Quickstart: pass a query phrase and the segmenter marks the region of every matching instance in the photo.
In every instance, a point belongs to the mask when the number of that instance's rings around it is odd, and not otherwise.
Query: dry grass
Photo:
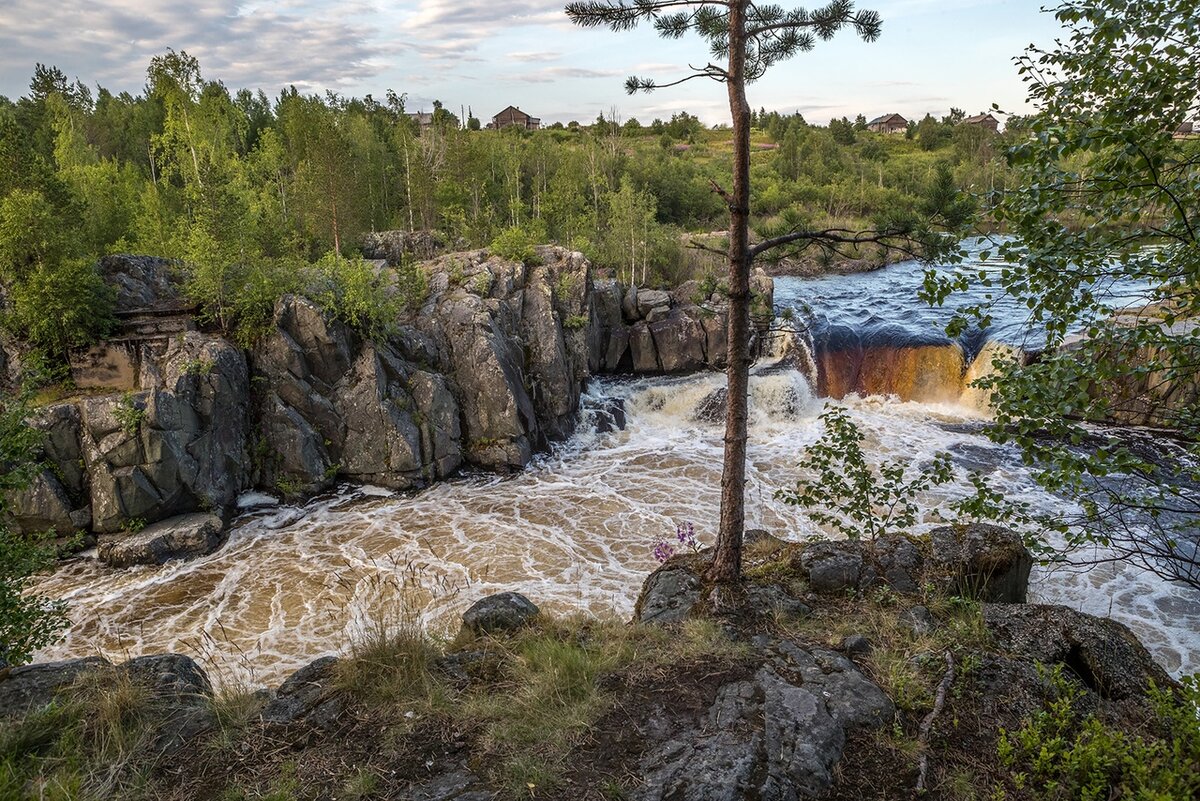
[[[109,668],[86,673],[71,687],[64,690],[52,704],[6,726],[0,737],[0,798],[79,799],[141,798],[147,791],[147,777],[154,761],[155,701],[149,689],[133,681],[127,673]]]

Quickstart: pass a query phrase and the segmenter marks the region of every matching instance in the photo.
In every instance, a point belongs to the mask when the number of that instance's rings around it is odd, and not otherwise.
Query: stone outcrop
[[[174,559],[185,559],[205,555],[216,550],[221,543],[224,526],[222,519],[212,514],[195,513],[162,520],[136,532],[101,536],[97,547],[99,561],[114,567],[125,567],[142,564],[148,565],[161,564]]]
[[[115,666],[106,660],[96,657],[22,666],[11,669],[9,676],[0,680],[0,724],[45,707],[64,694],[87,697],[104,692],[115,680],[127,680],[142,689],[153,711],[152,736],[145,746],[158,755],[172,752],[214,727],[216,719],[211,707],[212,688],[206,673],[188,656],[176,654],[140,656]]]
[[[590,264],[579,252],[543,246],[529,264],[502,259],[482,250],[443,255],[420,264],[430,291],[421,305],[399,321],[390,336],[370,342],[298,295],[280,298],[266,332],[248,351],[215,334],[197,331],[171,261],[140,256],[108,256],[99,269],[117,292],[122,336],[73,358],[79,386],[109,391],[44,408],[34,422],[46,435],[46,468],[29,488],[9,497],[12,521],[22,530],[106,534],[105,552],[114,565],[203,553],[214,543],[207,533],[178,548],[162,536],[117,548],[116,538],[168,518],[202,511],[227,519],[240,492],[253,488],[299,498],[346,480],[403,489],[425,486],[468,466],[495,471],[518,470],[552,441],[570,436],[576,426],[582,388],[589,375],[607,372],[672,373],[724,366],[725,302],[718,291],[704,295],[696,281],[672,292],[624,287],[614,281],[593,282]],[[413,254],[429,256],[441,245],[425,237],[393,231],[369,239],[367,254],[395,265]],[[772,285],[761,271],[753,279],[758,305],[770,308]],[[612,428],[623,426],[623,409],[606,407],[596,423]]]
[[[625,286],[609,278],[595,283],[595,302],[598,346],[593,372],[653,374],[683,373],[705,369],[723,369],[725,365],[728,303],[720,290],[713,289],[707,295],[699,282],[689,281],[670,292]],[[770,310],[773,305],[773,281],[760,269],[756,269],[751,282],[755,308]],[[765,333],[768,320],[756,317],[756,331]]]
[[[83,459],[88,476],[93,531],[109,534],[129,527],[130,521],[150,522],[199,509],[228,510],[248,481],[245,451],[249,389],[246,361],[241,351],[224,339],[191,331],[172,340],[162,359],[146,368],[154,373],[153,388],[139,393],[88,398],[80,402],[81,417],[80,436]]]
[[[771,801],[819,796],[833,785],[833,769],[842,756],[849,730],[880,727],[890,722],[895,708],[886,695],[845,656],[820,648],[806,649],[789,640],[773,641],[763,636],[756,644],[766,658],[751,678],[722,685],[707,712],[690,727],[672,733],[660,744],[649,750],[640,762],[642,781],[631,797],[648,801],[675,799],[705,799],[709,801],[735,801],[750,797]],[[653,721],[646,729],[654,731]]]
[[[999,527],[985,524],[941,526],[931,531],[925,544],[901,535],[885,535],[872,543],[846,540],[813,543],[802,549],[793,561],[813,592],[828,594],[865,590],[875,586],[885,585],[899,592],[915,593],[928,582],[944,592],[989,602],[1024,603],[1033,559],[1018,534]]]
[[[385,260],[390,266],[396,266],[406,259],[425,260],[433,258],[446,246],[438,232],[425,230],[417,231],[394,230],[368,233],[363,237],[362,252],[365,258]]]

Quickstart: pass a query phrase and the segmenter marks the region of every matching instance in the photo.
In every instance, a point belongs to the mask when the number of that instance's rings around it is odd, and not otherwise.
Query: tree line
[[[144,90],[136,95],[95,89],[53,67],[36,65],[28,94],[14,101],[0,97],[0,277],[8,296],[6,326],[56,358],[111,331],[111,297],[91,265],[107,252],[140,252],[179,260],[188,292],[208,320],[249,341],[261,329],[276,298],[289,291],[336,299],[346,273],[367,280],[354,258],[365,232],[392,229],[437,230],[452,247],[485,247],[502,234],[576,248],[629,281],[663,285],[685,280],[697,264],[685,251],[683,234],[724,227],[725,203],[711,188],[732,174],[731,131],[709,128],[684,110],[645,126],[611,111],[590,125],[560,126],[537,132],[472,130],[438,103],[425,131],[406,113],[405,96],[389,90],[383,99],[303,94],[291,87],[272,100],[263,91],[233,90],[203,75],[198,61],[184,52],[170,51],[151,60]],[[800,115],[762,111],[756,114],[753,193],[754,223],[765,231],[798,215],[819,224],[867,223],[926,194],[940,166],[962,187],[1004,180],[996,143],[975,139],[976,131],[952,130],[931,149],[919,134],[916,140],[857,132],[850,142],[831,127],[809,126]],[[395,310],[383,307],[368,317],[378,324]]]

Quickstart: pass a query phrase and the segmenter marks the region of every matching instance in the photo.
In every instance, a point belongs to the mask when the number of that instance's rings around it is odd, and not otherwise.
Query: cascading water
[[[679,378],[596,380],[590,385],[576,434],[514,477],[469,476],[407,496],[369,488],[347,489],[297,507],[263,505],[242,515],[225,547],[207,558],[155,567],[113,570],[87,559],[76,560],[42,581],[39,589],[68,601],[73,624],[64,642],[39,654],[44,659],[101,653],[114,657],[172,650],[197,655],[220,680],[272,684],[317,656],[342,650],[361,625],[390,615],[413,614],[433,631],[451,631],[463,609],[483,594],[508,590],[520,591],[552,610],[628,616],[643,578],[655,565],[651,548],[679,522],[692,521],[701,540],[711,544],[718,516],[725,377],[702,374]],[[982,416],[970,397],[958,398],[972,364],[919,355],[893,359],[888,370],[867,370],[892,387],[947,387],[922,403],[877,395],[847,394],[843,401],[866,436],[865,447],[878,458],[924,463],[939,451],[948,451],[963,469],[981,470],[1005,494],[1043,510],[1070,513],[1073,504],[1039,490],[1015,453],[979,435]],[[814,349],[804,333],[786,333],[775,340],[751,379],[751,438],[747,474],[747,524],[793,540],[825,532],[802,511],[775,500],[774,492],[807,474],[798,462],[804,448],[820,435],[821,338],[818,330]],[[1129,623],[1167,669],[1176,673],[1200,670],[1200,602],[1195,593],[1119,563],[1081,574],[1035,573],[1035,599],[1069,605]],[[968,491],[962,481],[923,496],[921,531],[937,524],[936,509]],[[780,278],[776,296],[786,302],[814,293],[811,282]],[[623,410],[624,428],[615,427],[613,410]],[[270,500],[259,496],[246,498],[248,506]]]

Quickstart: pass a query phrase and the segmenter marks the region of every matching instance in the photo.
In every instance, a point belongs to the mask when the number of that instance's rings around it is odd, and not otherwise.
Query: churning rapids
[[[434,632],[451,632],[465,606],[489,593],[515,589],[554,611],[583,610],[629,616],[641,581],[655,566],[651,548],[681,521],[692,521],[700,539],[711,544],[718,515],[722,425],[703,414],[706,399],[725,382],[722,374],[703,374],[680,378],[594,380],[575,435],[513,477],[469,476],[410,495],[350,486],[300,507],[280,506],[263,496],[250,496],[224,547],[208,558],[116,571],[87,558],[73,561],[40,583],[41,590],[68,601],[73,625],[62,643],[38,655],[45,659],[101,653],[116,658],[173,650],[194,655],[223,682],[274,683],[318,656],[342,650],[360,627],[372,621],[409,613]],[[804,447],[820,436],[821,393],[841,395],[876,458],[921,461],[948,450],[962,469],[985,470],[995,486],[1042,509],[1070,511],[1068,502],[1039,491],[1015,454],[978,434],[982,414],[962,390],[963,374],[978,349],[936,338],[936,322],[914,297],[921,270],[907,262],[871,274],[830,279],[776,279],[776,304],[789,307],[803,300],[819,311],[814,335],[853,328],[866,343],[897,335],[952,352],[927,359],[916,355],[870,373],[878,387],[831,387],[831,361],[819,368],[811,359],[763,360],[752,380],[752,422],[747,494],[748,524],[793,540],[824,533],[804,512],[773,499],[774,492],[805,474],[797,463]],[[1200,595],[1127,565],[1106,565],[1086,573],[1036,570],[1032,600],[1062,604],[1127,623],[1168,670],[1176,674],[1200,671]],[[595,408],[622,399],[628,420],[625,429],[598,434]],[[926,529],[936,523],[934,509],[965,492],[965,483],[944,487],[922,499]],[[993,333],[1012,342],[1021,322],[1008,316]],[[903,389],[941,388],[931,394]]]

